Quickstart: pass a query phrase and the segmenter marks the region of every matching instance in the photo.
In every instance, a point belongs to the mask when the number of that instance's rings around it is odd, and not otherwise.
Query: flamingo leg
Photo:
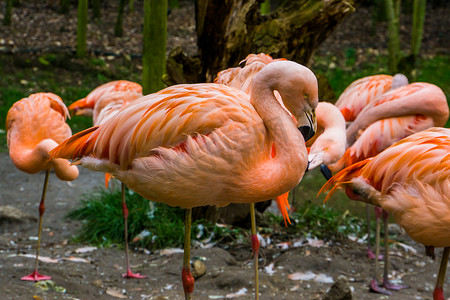
[[[370,291],[377,293],[385,294],[387,295],[391,295],[391,292],[388,291],[380,287],[379,287],[378,283],[379,273],[379,260],[375,258],[375,277],[371,280],[370,285]],[[380,217],[377,213],[376,216],[376,240],[375,257],[379,257],[380,253],[380,246],[379,248],[380,240]]]
[[[450,251],[450,247],[445,247],[443,253],[438,274],[435,288],[433,294],[433,299],[436,300],[445,300],[443,291],[443,287],[446,273],[447,267]]]
[[[50,280],[51,278],[50,276],[42,275],[38,273],[38,262],[40,245],[42,229],[42,223],[43,215],[45,211],[45,198],[50,170],[47,170],[45,175],[44,184],[43,188],[42,195],[39,207],[39,215],[38,236],[37,247],[36,251],[35,266],[34,270],[30,275],[22,277],[21,280],[32,281]]]
[[[385,261],[383,279],[383,287],[390,290],[399,290],[403,289],[408,288],[408,286],[400,285],[395,285],[391,283],[390,282],[388,278],[389,269],[390,265],[389,248],[389,242],[388,234],[389,236],[388,225],[388,220],[389,214],[385,211],[383,210],[382,216],[383,214],[384,227],[385,249],[384,259]]]
[[[185,210],[185,227],[184,250],[183,264],[182,273],[182,277],[183,287],[185,295],[185,300],[190,300],[193,292],[195,280],[191,273],[190,268],[190,248],[191,228],[191,224],[192,208],[190,208]]]
[[[375,259],[376,256],[375,255],[373,252],[371,245],[370,237],[371,233],[370,218],[370,212],[371,206],[368,204],[366,204],[366,213],[367,231],[368,240],[367,253],[367,257],[370,259]],[[378,258],[379,260],[383,259],[383,255],[379,255]],[[377,218],[377,208],[375,208],[376,216]]]
[[[251,228],[252,240],[252,251],[254,256],[254,260],[255,282],[255,299],[258,300],[259,298],[259,275],[258,268],[259,248],[260,244],[256,232],[255,210],[254,203],[250,203]]]
[[[127,278],[146,278],[146,276],[145,275],[141,275],[138,273],[133,273],[130,266],[129,254],[128,239],[128,229],[127,224],[129,212],[126,204],[125,191],[125,185],[123,182],[121,185],[122,207],[122,211],[124,222],[124,230],[125,248],[126,258],[127,272],[123,274],[122,273],[122,277]]]

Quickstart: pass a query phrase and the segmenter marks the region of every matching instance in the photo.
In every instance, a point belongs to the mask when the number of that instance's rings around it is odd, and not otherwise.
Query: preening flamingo
[[[309,165],[308,169],[311,170],[321,165],[327,166],[339,160],[345,152],[346,146],[346,127],[345,120],[339,109],[333,104],[325,102],[319,102],[319,103],[316,109],[317,127],[318,128],[316,133],[311,140],[307,141],[306,145],[311,148],[310,149],[308,157]]]
[[[397,87],[408,84],[408,80],[403,74],[397,74],[394,76],[387,75],[381,74],[383,75],[374,75],[361,78],[351,83],[344,91],[336,102],[335,104],[340,110],[347,122],[353,122],[366,105],[370,103],[379,96]]]
[[[318,101],[317,80],[309,69],[294,62],[281,61],[268,64],[254,77],[250,95],[237,89],[213,83],[176,85],[136,100],[120,111],[115,117],[100,125],[75,134],[52,152],[52,157],[62,157],[74,159],[75,163],[95,171],[109,172],[133,190],[146,198],[186,209],[185,238],[185,253],[183,261],[182,278],[186,298],[190,299],[193,290],[194,280],[190,272],[190,224],[192,207],[208,205],[224,206],[231,202],[242,203],[252,203],[273,198],[290,190],[300,182],[307,167],[307,152],[303,135],[312,136],[315,128],[314,111]],[[274,96],[274,90],[279,92],[284,106],[296,118],[295,122]]]
[[[9,109],[6,120],[7,142],[11,159],[16,167],[20,170],[30,174],[34,174],[44,170],[46,171],[42,195],[39,207],[39,214],[38,237],[36,252],[35,267],[33,273],[20,279],[25,280],[35,281],[52,279],[51,277],[39,274],[38,271],[38,260],[41,237],[43,216],[45,209],[45,197],[50,170],[53,168],[57,177],[62,180],[71,181],[78,177],[78,170],[76,166],[70,166],[69,162],[65,159],[55,158],[50,159],[49,151],[71,136],[71,129],[65,121],[68,116],[68,111],[66,107],[59,96],[51,93],[37,93],[29,96],[18,101]]]
[[[99,115],[101,111],[107,112],[110,108],[104,110],[111,102],[120,105],[120,101],[127,102],[132,101],[143,96],[142,91],[142,86],[134,82],[123,80],[118,80],[106,83],[96,88],[84,98],[81,99],[74,102],[68,106],[69,111],[76,115],[93,116],[94,124],[102,123],[102,116]]]
[[[443,287],[450,247],[450,216],[450,129],[436,127],[416,133],[396,143],[376,156],[352,165],[339,172],[324,185],[321,191],[332,189],[325,200],[338,188],[343,189],[352,200],[362,201],[379,206],[393,215],[396,221],[414,240],[425,245],[428,249],[427,253],[433,253],[434,247],[444,247],[444,251],[433,296],[435,300],[444,300]]]
[[[92,114],[94,126],[102,124],[116,115],[120,109],[126,106],[131,102],[143,96],[141,85],[130,81],[122,80],[110,82],[97,87],[84,98],[73,103],[69,106],[69,110],[73,110],[76,115],[87,115]],[[127,225],[129,212],[125,200],[125,187],[123,183],[121,185],[122,193],[122,211],[124,222],[124,233],[126,257],[126,273],[122,274],[124,278],[146,278],[146,276],[141,275],[138,273],[133,273],[130,266],[128,240],[128,227]],[[110,177],[109,173],[105,173],[105,185],[107,186]]]
[[[435,126],[443,126],[448,118],[449,112],[446,97],[440,88],[432,84],[426,83],[413,83],[396,88],[373,99],[361,110],[347,129],[347,143],[349,147],[342,158],[336,163],[330,166],[331,170],[336,171],[369,157],[376,155],[395,142],[413,133]],[[386,242],[385,249],[384,287],[391,289],[398,289],[403,287],[390,284],[387,277],[389,264],[388,247]],[[378,258],[379,217],[382,213],[385,224],[385,237],[387,241],[387,214],[377,211],[377,232],[376,253],[373,257]],[[386,290],[379,288],[376,280],[371,280],[371,289],[378,292],[389,294]],[[378,278],[378,261],[375,260],[375,278]],[[363,94],[360,88],[354,92]],[[404,82],[404,78],[400,77],[400,82]],[[369,243],[369,254],[373,254],[370,249]],[[398,85],[393,82],[394,87]]]

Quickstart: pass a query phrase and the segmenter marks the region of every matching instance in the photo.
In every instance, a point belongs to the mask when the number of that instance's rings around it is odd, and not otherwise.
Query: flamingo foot
[[[182,277],[183,287],[185,295],[185,298],[186,300],[191,299],[191,295],[193,292],[195,280],[190,271],[190,269],[186,268],[183,267],[182,272]]]
[[[385,289],[394,290],[396,291],[404,289],[409,288],[408,286],[404,285],[398,285],[392,284],[388,279],[384,279],[382,285]]]
[[[375,255],[371,249],[369,247],[367,250],[367,257],[372,260],[374,260],[376,256]],[[384,256],[380,254],[378,257],[378,260],[383,260],[384,258]]]
[[[51,280],[52,278],[52,277],[44,275],[39,274],[37,270],[34,270],[30,275],[21,277],[21,280],[28,281],[36,281]]]
[[[379,286],[377,281],[375,280],[377,279],[372,279],[369,286],[371,292],[383,294],[387,295],[391,295],[392,293],[386,290]]]
[[[125,278],[129,278],[129,279],[133,278],[137,279],[146,278],[148,277],[144,275],[142,275],[139,273],[133,273],[130,268],[129,270],[128,268],[127,273],[122,274],[122,277]]]

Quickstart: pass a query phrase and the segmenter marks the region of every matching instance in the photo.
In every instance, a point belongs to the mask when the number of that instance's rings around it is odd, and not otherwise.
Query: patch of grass
[[[183,244],[184,228],[184,213],[182,209],[176,208],[172,208],[164,204],[158,203],[152,203],[128,189],[126,195],[127,206],[129,211],[128,226],[129,237],[130,241],[135,237],[147,230],[137,244],[149,248],[178,247]],[[108,246],[112,244],[118,244],[120,245],[124,243],[124,226],[122,213],[121,196],[121,190],[111,191],[100,190],[93,193],[84,195],[81,201],[80,207],[70,212],[67,216],[69,218],[84,221],[76,240],[79,241],[101,246]]]
[[[129,242],[139,235],[139,239],[134,244],[149,249],[158,249],[172,247],[182,247],[184,240],[184,210],[177,207],[171,207],[162,203],[151,202],[130,190],[127,190],[126,195],[127,206],[129,210],[128,225]],[[111,191],[99,190],[83,196],[79,207],[68,213],[67,218],[83,221],[83,225],[74,240],[100,246],[109,246],[113,244],[124,245],[124,227],[121,202],[121,191]],[[192,223],[192,239],[208,243],[205,239],[212,241],[218,240],[225,242],[242,241],[244,237],[243,229],[226,226],[217,226],[201,220]]]
[[[307,202],[302,205],[299,210],[292,214],[291,218],[294,222],[295,226],[293,227],[295,232],[303,232],[310,236],[328,240],[332,239],[345,237],[350,234],[362,235],[366,227],[365,222],[361,219],[354,216],[347,210],[343,213],[328,206],[324,206],[318,205],[312,202]]]

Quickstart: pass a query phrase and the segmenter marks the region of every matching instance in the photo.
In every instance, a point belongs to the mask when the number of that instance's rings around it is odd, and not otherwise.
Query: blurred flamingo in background
[[[347,123],[349,125],[353,122],[361,111],[370,103],[386,92],[401,86],[408,85],[408,78],[402,74],[397,74],[393,76],[382,74],[363,77],[351,83],[340,96],[335,105],[339,108]],[[370,259],[374,259],[376,257],[371,248],[370,235],[371,235],[370,224],[370,209],[368,204],[366,205],[367,215],[367,223],[368,245],[367,254]],[[375,213],[377,225],[378,226],[382,214],[382,210],[375,206]],[[326,179],[331,178],[332,174],[328,167],[321,169]],[[336,172],[342,169],[345,165],[336,165],[336,164],[330,167]],[[376,234],[376,250],[379,246],[378,240],[380,235]],[[361,156],[360,159],[364,159],[372,155],[367,155],[365,156]],[[387,220],[387,216],[383,214],[385,222]],[[375,268],[379,268],[377,264]]]
[[[69,111],[75,115],[93,116],[93,122],[97,124],[103,123],[102,122],[103,117],[99,115],[101,111],[105,111],[104,114],[108,114],[107,111],[112,108],[107,106],[111,103],[115,103],[114,107],[120,106],[120,104],[125,105],[124,103],[132,101],[143,96],[142,91],[142,86],[133,82],[125,80],[118,80],[106,83],[96,88],[84,98],[77,100],[68,106]]]
[[[399,80],[391,84],[395,89],[380,95],[370,101],[357,115],[347,129],[347,143],[349,147],[342,158],[336,163],[328,167],[335,172],[364,159],[371,157],[379,153],[395,142],[413,133],[435,126],[443,126],[448,118],[449,110],[445,95],[439,87],[428,83],[415,83],[404,85],[405,79],[401,76],[396,75]],[[392,285],[388,279],[389,257],[387,221],[388,214],[376,211],[377,220],[376,251],[374,256],[370,249],[370,228],[368,219],[369,239],[369,256],[378,257],[379,249],[379,219],[382,214],[385,224],[385,261],[383,286],[389,289],[400,289],[405,287]],[[377,292],[389,294],[386,290],[379,288],[376,279],[371,282],[371,289]],[[375,264],[375,278],[378,278],[378,260]],[[359,85],[355,93],[365,95]],[[378,86],[373,84],[368,84],[368,88]],[[354,115],[347,110],[347,114]]]
[[[184,256],[182,273],[183,285],[186,299],[190,299],[193,291],[194,279],[190,272],[190,228],[192,207],[208,205],[224,206],[231,202],[242,203],[253,203],[273,198],[286,192],[298,184],[307,168],[307,154],[304,136],[312,136],[315,128],[314,111],[318,101],[316,77],[309,69],[294,62],[281,61],[268,64],[254,77],[250,95],[237,89],[217,84],[190,84],[173,86],[135,101],[120,111],[115,117],[100,125],[75,134],[52,152],[52,157],[73,158],[75,163],[92,170],[111,173],[130,188],[150,200],[163,202],[169,205],[186,208]],[[295,117],[296,122],[274,96],[274,90],[278,91],[285,107]],[[259,298],[256,267],[255,296]]]
[[[68,107],[77,115],[92,115],[94,126],[102,124],[116,115],[120,109],[126,106],[131,102],[143,96],[141,85],[130,81],[122,80],[110,82],[97,87],[84,98],[73,103]],[[126,278],[146,278],[146,276],[141,275],[138,273],[133,273],[130,266],[128,240],[128,218],[129,212],[126,204],[125,193],[125,187],[123,183],[121,185],[122,211],[124,222],[124,232],[126,259],[126,272],[122,276]],[[105,184],[107,188],[110,178],[110,174],[105,172]]]
[[[402,74],[397,74],[393,76],[381,74],[379,75],[366,76],[355,81],[350,84],[339,97],[335,104],[340,110],[347,122],[353,122],[359,114],[365,107],[379,96],[395,88],[408,84],[408,79]]]
[[[44,170],[46,171],[42,195],[39,207],[39,214],[38,237],[36,252],[35,268],[32,274],[20,278],[23,280],[38,281],[51,279],[51,277],[39,274],[38,271],[38,261],[41,237],[43,216],[45,209],[45,197],[50,170],[53,168],[57,177],[62,180],[71,181],[78,177],[78,170],[76,166],[70,166],[70,162],[65,159],[55,158],[50,159],[49,151],[71,136],[71,130],[69,126],[65,121],[68,116],[68,110],[59,96],[51,93],[37,93],[29,96],[18,101],[9,109],[6,120],[7,142],[11,159],[16,167],[20,170],[30,174],[34,174]]]
[[[332,189],[325,200],[326,201],[337,188],[343,189],[352,200],[362,201],[381,207],[393,215],[396,221],[413,239],[427,247],[427,253],[434,257],[434,247],[444,247],[444,250],[433,296],[435,300],[444,300],[443,287],[450,249],[450,231],[446,230],[450,225],[450,129],[440,128],[432,128],[414,134],[394,144],[376,156],[352,165],[344,169],[331,178],[323,187],[321,191]]]

